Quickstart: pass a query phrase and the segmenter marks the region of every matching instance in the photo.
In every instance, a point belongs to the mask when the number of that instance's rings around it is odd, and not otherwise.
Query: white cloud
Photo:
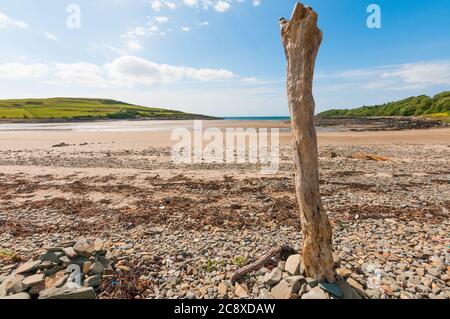
[[[1,12],[0,13],[0,29],[6,28],[9,27],[14,27],[23,29],[27,29],[28,28],[28,24],[26,22],[19,20],[17,20],[10,18],[5,14]]]
[[[450,85],[450,61],[448,62],[424,63],[406,64],[401,66],[395,70],[390,72],[386,72],[382,74],[382,78],[397,78],[402,80],[407,83],[421,85],[425,86],[438,85]]]
[[[161,23],[167,23],[169,21],[168,17],[164,16],[158,16],[155,18],[156,22]]]
[[[229,80],[237,77],[233,72],[223,69],[197,68],[164,64],[159,64],[139,57],[127,55],[115,59],[111,62],[101,66],[91,63],[82,62],[74,63],[35,64],[13,63],[0,64],[0,79],[25,79],[36,78],[47,75],[53,80],[56,78],[63,81],[61,83],[70,83],[81,84],[94,87],[116,87],[120,86],[129,87],[140,84],[142,85],[163,84],[173,83],[179,81],[199,81],[204,82]],[[130,49],[139,49],[140,44],[131,44]]]
[[[153,10],[159,12],[163,6],[163,3],[161,1],[157,0],[154,0],[150,2],[150,4]]]
[[[149,34],[149,30],[145,27],[139,26],[130,30],[126,33],[120,36],[123,38],[134,38],[140,36],[148,36]]]
[[[53,34],[49,32],[45,32],[44,35],[49,39],[55,41],[59,40],[58,37],[57,37]]]
[[[128,49],[134,51],[138,51],[143,49],[143,47],[140,43],[139,41],[132,39],[127,42],[126,45]]]
[[[193,7],[198,5],[198,1],[196,0],[182,0],[183,4],[187,5],[185,6]]]
[[[164,1],[165,6],[170,9],[173,10],[175,10],[177,7],[176,3],[167,1]]]
[[[169,10],[174,10],[177,8],[177,4],[176,3],[172,1],[158,0],[149,0],[150,4],[153,10],[157,12],[161,11],[161,9],[166,8],[171,9]]]
[[[116,83],[139,84],[146,84],[148,85],[160,83],[161,84],[174,82],[182,80],[214,81],[230,79],[235,76],[232,72],[222,69],[198,69],[189,67],[166,65],[168,64],[158,64],[145,59],[133,56],[125,56],[116,59],[104,67],[109,78]]]
[[[231,7],[229,2],[224,1],[220,0],[214,5],[214,9],[218,12],[222,13],[230,10]]]
[[[92,86],[106,86],[106,82],[104,78],[104,70],[100,67],[94,64],[82,62],[77,63],[69,64],[58,63],[54,65],[54,69],[53,71],[56,77],[69,83],[73,83],[84,84]]]
[[[189,27],[185,26],[180,28],[182,29],[181,30],[185,32],[189,32],[191,29]]]
[[[393,90],[422,89],[438,85],[450,85],[450,61],[433,61],[431,62],[423,62],[395,65],[390,65],[365,69],[350,70],[334,74],[318,74],[317,79],[320,81],[325,81],[329,79],[339,79],[342,83],[347,82],[347,84],[352,83],[353,86],[368,90],[384,89]]]
[[[252,3],[253,6],[255,7],[260,6],[261,2],[261,0],[253,0]]]
[[[200,8],[204,10],[208,10],[211,6],[215,11],[222,13],[229,11],[231,7],[231,0],[182,0],[182,4],[188,7],[195,8]],[[236,0],[239,2],[243,2],[243,0]]]
[[[47,65],[43,64],[35,64],[13,63],[5,63],[0,65],[0,79],[21,79],[34,78],[39,77],[47,73],[49,69]]]

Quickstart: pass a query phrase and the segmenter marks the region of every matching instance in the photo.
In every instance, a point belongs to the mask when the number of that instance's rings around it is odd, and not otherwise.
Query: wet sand
[[[131,148],[160,147],[171,147],[177,142],[171,139],[171,131],[177,127],[187,128],[193,133],[193,121],[160,121],[150,125],[137,122],[133,131],[129,124],[124,125],[123,122],[110,122],[87,124],[69,124],[40,127],[14,125],[5,130],[5,126],[0,125],[0,150],[13,150],[36,149],[62,143],[77,145],[88,143],[96,146],[100,149],[104,147],[116,149]],[[450,128],[440,128],[416,130],[394,131],[360,132],[343,131],[318,128],[318,137],[319,145],[388,145],[401,143],[412,144],[450,144]],[[203,121],[203,130],[213,127],[219,128],[223,131],[229,128],[280,128],[280,144],[285,145],[291,144],[291,135],[288,122],[280,121]]]

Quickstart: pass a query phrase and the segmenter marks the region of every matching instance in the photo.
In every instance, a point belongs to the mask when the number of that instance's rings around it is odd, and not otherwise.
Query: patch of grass
[[[62,98],[52,98],[50,99],[31,99],[9,100],[0,100],[0,119],[22,120],[23,119],[37,120],[44,119],[63,119],[67,120],[74,119],[126,119],[149,118],[186,119],[209,118],[205,116],[160,108],[153,108],[129,104],[124,102],[107,99]]]
[[[1,261],[14,262],[20,262],[21,260],[20,256],[14,251],[9,249],[0,249],[0,259]]]
[[[239,267],[244,267],[247,263],[247,258],[243,256],[237,256],[232,259],[232,264]]]

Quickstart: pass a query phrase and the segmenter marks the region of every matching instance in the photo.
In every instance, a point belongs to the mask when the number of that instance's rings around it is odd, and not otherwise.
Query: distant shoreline
[[[78,118],[63,119],[65,118],[51,119],[0,119],[0,124],[34,124],[32,123],[41,124],[53,124],[76,123],[84,123],[107,122],[112,122],[127,121],[131,122],[152,121],[175,121],[198,120],[224,120],[224,118],[207,116],[197,116],[191,118],[187,117],[183,117],[175,118],[171,117],[153,118],[114,118],[92,118],[88,119],[84,118],[76,119]]]
[[[342,117],[324,118],[316,117],[316,127],[327,130],[342,131],[398,131],[449,127],[450,123],[437,120],[418,117]],[[187,116],[171,117],[140,118],[128,119],[106,119],[102,118],[94,119],[73,119],[30,119],[26,120],[20,119],[0,119],[0,125],[15,124],[19,125],[36,124],[68,124],[101,123],[135,122],[135,123],[152,122],[175,122],[180,123],[188,121],[201,120],[212,122],[216,121],[233,122],[246,126],[245,123],[253,123],[257,122],[266,123],[272,123],[271,126],[275,126],[278,122],[283,128],[290,127],[290,117],[265,117],[216,117],[197,115],[198,116],[186,117]]]

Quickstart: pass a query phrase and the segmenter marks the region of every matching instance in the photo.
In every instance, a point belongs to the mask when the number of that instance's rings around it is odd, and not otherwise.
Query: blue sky
[[[279,34],[278,17],[289,17],[296,1],[282,0],[42,0],[0,0],[0,98],[14,98],[72,96],[113,98],[148,106],[156,106],[220,116],[264,116],[287,115],[288,111],[284,84],[286,64]],[[450,88],[450,8],[446,0],[310,0],[304,3],[312,6],[319,14],[319,25],[325,35],[316,64],[315,97],[318,111],[334,108],[351,107],[379,103],[419,94],[431,95]],[[373,3],[381,7],[381,29],[369,29],[366,23],[368,16],[367,7]],[[74,16],[67,12],[69,4],[76,4],[80,10],[80,28],[68,28],[67,19]]]

